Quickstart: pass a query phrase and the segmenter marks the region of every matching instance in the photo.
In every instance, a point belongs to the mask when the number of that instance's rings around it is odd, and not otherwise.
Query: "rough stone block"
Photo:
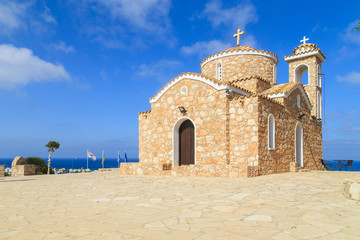
[[[0,177],[4,177],[5,175],[5,166],[4,165],[0,165]]]
[[[360,201],[360,180],[355,181],[353,180],[345,180],[343,184],[344,186],[344,195],[348,198],[358,201]]]

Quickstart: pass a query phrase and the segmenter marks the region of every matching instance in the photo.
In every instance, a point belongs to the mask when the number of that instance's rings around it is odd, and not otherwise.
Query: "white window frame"
[[[268,117],[268,149],[270,150],[274,150],[275,148],[275,134],[276,136],[275,128],[275,119],[273,115],[271,113]]]

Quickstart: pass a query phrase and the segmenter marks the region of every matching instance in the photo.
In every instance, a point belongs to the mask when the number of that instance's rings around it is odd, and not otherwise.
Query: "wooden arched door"
[[[194,164],[194,143],[195,145],[194,138],[194,126],[190,120],[185,120],[181,125],[179,129],[179,165],[187,165]]]

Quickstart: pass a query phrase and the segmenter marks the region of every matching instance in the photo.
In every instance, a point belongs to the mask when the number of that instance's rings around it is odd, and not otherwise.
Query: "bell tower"
[[[293,50],[293,54],[284,57],[285,61],[289,64],[289,82],[301,82],[303,86],[309,97],[310,102],[312,106],[311,115],[315,117],[320,120],[322,119],[322,79],[321,64],[324,63],[326,58],[316,44],[306,43],[309,39],[304,36],[303,40],[301,40],[302,44],[297,47]]]

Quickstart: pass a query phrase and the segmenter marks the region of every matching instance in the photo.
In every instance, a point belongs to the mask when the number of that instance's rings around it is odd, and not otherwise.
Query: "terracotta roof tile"
[[[270,95],[282,93],[286,93],[290,92],[293,88],[299,85],[301,85],[301,83],[294,83],[290,82],[288,83],[276,85],[271,88],[266,90],[261,93],[263,95]]]
[[[221,81],[217,79],[203,74],[198,73],[186,72],[188,73],[183,73],[174,78],[160,90],[156,93],[154,97],[150,98],[150,100],[154,99],[157,95],[163,91],[164,89],[178,78],[182,77],[186,75],[201,77],[203,77],[209,80],[218,85],[229,85],[238,89],[246,92],[251,93],[251,92],[243,88],[239,87],[236,86],[230,83]]]
[[[284,57],[285,59],[289,57],[297,56],[309,53],[318,51],[321,56],[325,59],[326,59],[325,55],[324,55],[320,49],[321,48],[318,48],[316,44],[306,43],[308,44],[304,44],[300,45],[293,50],[293,54],[285,56]],[[300,51],[300,49],[302,48],[308,48],[308,50],[307,51]],[[295,53],[298,51],[299,51],[301,52]]]
[[[147,111],[139,112],[138,115],[146,115],[150,113],[152,111],[150,110]]]
[[[272,55],[278,59],[278,57],[273,53],[268,51],[262,50],[258,50],[248,46],[239,46],[231,48],[230,48],[226,50],[220,52],[209,56],[203,60],[200,64],[201,66],[202,64],[202,63],[206,61],[210,58],[214,56],[220,55],[224,53],[237,52],[250,52],[271,54]]]
[[[253,76],[251,76],[243,78],[232,80],[228,82],[231,83],[236,83],[238,82],[245,81],[256,78],[257,79],[258,79],[271,84],[273,82],[269,80],[267,80],[259,76],[255,75]]]

